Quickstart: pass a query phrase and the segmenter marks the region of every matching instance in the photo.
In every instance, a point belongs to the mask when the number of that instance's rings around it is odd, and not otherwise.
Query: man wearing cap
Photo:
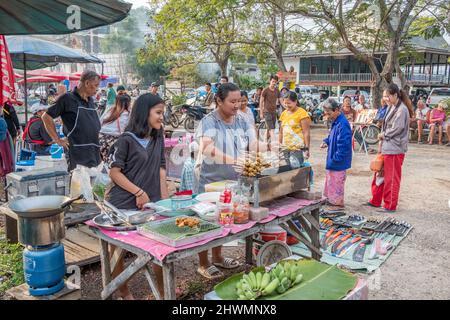
[[[37,155],[50,155],[50,147],[52,143],[52,139],[47,132],[41,117],[45,113],[49,106],[40,102],[32,105],[31,110],[33,116],[28,122],[23,133],[22,139],[29,145],[29,148],[37,153]]]
[[[100,77],[96,72],[87,70],[82,73],[78,86],[71,91],[59,97],[55,104],[48,109],[46,113],[42,115],[42,120],[48,133],[54,142],[66,149],[69,163],[68,170],[71,171],[78,165],[84,166],[89,168],[98,166],[101,161],[100,153],[99,136],[101,125],[94,102],[93,98],[100,84]],[[63,130],[67,139],[61,139],[57,133],[53,119],[61,117],[63,124]]]
[[[156,82],[154,82],[151,84],[150,91],[151,94],[159,96],[158,92],[159,86]]]

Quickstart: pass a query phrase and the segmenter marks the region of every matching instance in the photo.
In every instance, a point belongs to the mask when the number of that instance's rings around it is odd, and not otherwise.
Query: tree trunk
[[[374,80],[371,87],[372,91],[372,103],[373,107],[378,108],[381,106],[381,100],[383,95],[383,91],[384,89],[387,85],[388,84],[385,79],[381,76],[379,72],[375,73],[377,74],[373,74]]]
[[[280,70],[280,71],[285,72],[287,72],[287,69],[282,56],[282,52],[277,52],[276,55],[276,63]]]
[[[216,61],[220,68],[221,72],[221,76],[227,76],[227,70],[228,62],[228,58],[223,58],[217,61],[216,59]]]

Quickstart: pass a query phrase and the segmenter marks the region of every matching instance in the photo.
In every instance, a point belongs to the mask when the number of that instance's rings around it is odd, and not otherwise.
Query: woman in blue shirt
[[[323,195],[328,199],[328,203],[333,206],[339,208],[344,208],[344,194],[346,175],[346,170],[351,168],[352,154],[352,131],[349,122],[341,111],[338,103],[332,99],[328,99],[323,106],[325,113],[332,122],[330,133],[328,137],[324,139],[321,148],[328,148],[326,166],[326,180]]]

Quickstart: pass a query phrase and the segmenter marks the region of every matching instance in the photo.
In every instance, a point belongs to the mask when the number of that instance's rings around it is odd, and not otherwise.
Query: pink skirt
[[[327,198],[329,203],[336,206],[344,206],[344,195],[346,175],[346,171],[338,171],[326,170],[326,179],[323,194],[323,196]]]

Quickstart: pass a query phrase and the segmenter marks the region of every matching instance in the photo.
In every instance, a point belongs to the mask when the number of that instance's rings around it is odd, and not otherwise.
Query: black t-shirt
[[[90,96],[88,101],[85,100],[78,94],[76,86],[73,90],[66,93],[59,97],[56,101],[54,105],[47,109],[47,113],[53,118],[61,117],[64,125],[63,129],[66,136],[72,130],[75,124],[77,116],[78,108],[80,106],[82,106],[95,109],[95,104],[93,98]]]
[[[149,197],[151,202],[155,202],[161,200],[160,183],[160,168],[165,168],[164,141],[164,134],[160,131],[155,137],[151,137],[146,147],[143,146],[135,135],[129,132],[125,132],[119,137],[110,150],[111,168],[115,167],[120,168],[122,173],[134,184],[146,192]],[[115,206],[121,209],[136,209],[136,196],[117,185],[113,184],[106,193],[106,199]]]
[[[39,119],[31,124],[28,130],[28,133],[26,139],[27,142],[31,142],[31,140],[41,140],[45,141],[46,145],[49,145],[52,140],[48,133],[47,132],[43,123],[43,122],[40,117],[34,116],[29,120],[31,121],[35,119]]]
[[[63,129],[65,134],[68,138],[69,144],[68,156],[69,164],[69,171],[75,168],[77,164],[89,167],[96,167],[101,163],[99,140],[99,132],[101,128],[100,120],[96,111],[93,98],[89,97],[87,101],[78,94],[77,87],[72,92],[68,92],[60,97],[53,106],[48,109],[47,113],[53,118],[61,117],[63,124]]]

